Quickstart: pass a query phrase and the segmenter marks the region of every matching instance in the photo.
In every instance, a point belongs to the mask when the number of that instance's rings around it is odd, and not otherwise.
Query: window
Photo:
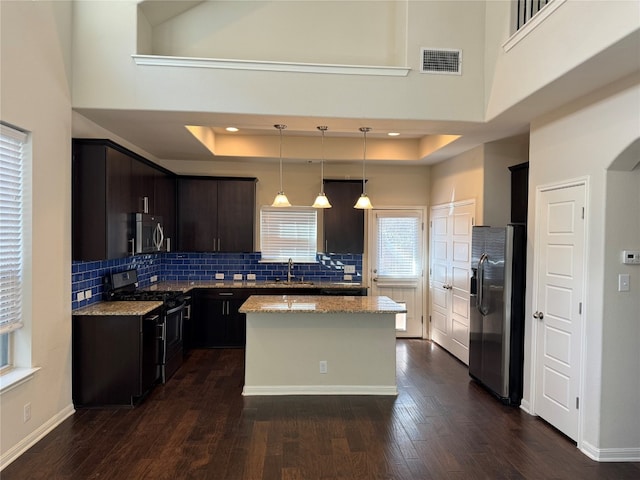
[[[419,234],[421,226],[421,220],[416,216],[407,217],[393,216],[379,216],[378,221],[377,256],[378,268],[378,277],[387,277],[401,279],[414,279],[421,275]]]
[[[317,232],[317,211],[310,207],[292,207],[286,208],[264,207],[261,210],[261,245],[262,261],[271,262],[286,262],[290,257],[294,262],[303,263],[312,263],[316,261]]]
[[[9,367],[11,362],[11,333],[22,326],[23,255],[23,212],[24,170],[24,151],[27,135],[22,132],[0,123],[0,369],[5,369]]]

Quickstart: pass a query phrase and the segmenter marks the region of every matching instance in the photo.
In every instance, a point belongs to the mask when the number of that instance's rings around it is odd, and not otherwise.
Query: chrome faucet
[[[294,276],[293,274],[292,276],[292,272],[294,264],[292,258],[289,258],[288,261],[287,281],[287,282],[291,282],[291,281]]]

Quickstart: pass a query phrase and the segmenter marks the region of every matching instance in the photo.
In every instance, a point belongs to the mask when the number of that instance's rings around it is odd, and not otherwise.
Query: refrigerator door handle
[[[476,305],[478,309],[482,315],[487,315],[489,312],[489,308],[484,305],[484,265],[488,259],[488,255],[484,252],[479,259],[477,273],[478,271],[478,288],[477,301]]]

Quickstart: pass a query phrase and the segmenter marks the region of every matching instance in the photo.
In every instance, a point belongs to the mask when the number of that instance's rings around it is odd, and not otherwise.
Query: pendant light
[[[360,209],[372,209],[373,207],[366,193],[365,167],[366,159],[366,143],[367,133],[372,129],[368,127],[361,127],[359,130],[363,132],[364,144],[363,163],[362,186],[362,193],[353,208]]]
[[[282,131],[287,128],[286,125],[281,124],[277,124],[273,126],[279,130],[280,140],[279,166],[280,189],[273,202],[272,207],[290,207],[291,205],[283,190],[282,175]]]
[[[330,208],[332,207],[329,201],[324,192],[324,176],[323,172],[324,156],[324,139],[325,133],[328,128],[327,126],[319,126],[316,128],[322,132],[322,147],[321,170],[321,187],[320,192],[316,198],[314,204],[311,206],[314,208]]]

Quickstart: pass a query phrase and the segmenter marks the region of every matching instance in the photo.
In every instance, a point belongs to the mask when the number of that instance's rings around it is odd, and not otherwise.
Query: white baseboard
[[[585,455],[594,460],[600,462],[640,462],[640,448],[608,448],[600,449],[595,447],[587,442],[583,442],[580,449]]]
[[[0,471],[6,467],[15,460],[32,446],[45,436],[66,419],[75,413],[75,410],[72,404],[70,404],[39,427],[30,434],[4,453],[0,458]]]
[[[245,386],[242,393],[245,396],[272,395],[382,395],[397,396],[398,392],[396,386],[374,385],[358,386],[360,385],[301,385],[284,385],[282,386]]]
[[[530,415],[535,416],[535,415],[531,410],[531,406],[528,400],[523,399],[521,400],[520,409],[522,410],[526,413]]]

